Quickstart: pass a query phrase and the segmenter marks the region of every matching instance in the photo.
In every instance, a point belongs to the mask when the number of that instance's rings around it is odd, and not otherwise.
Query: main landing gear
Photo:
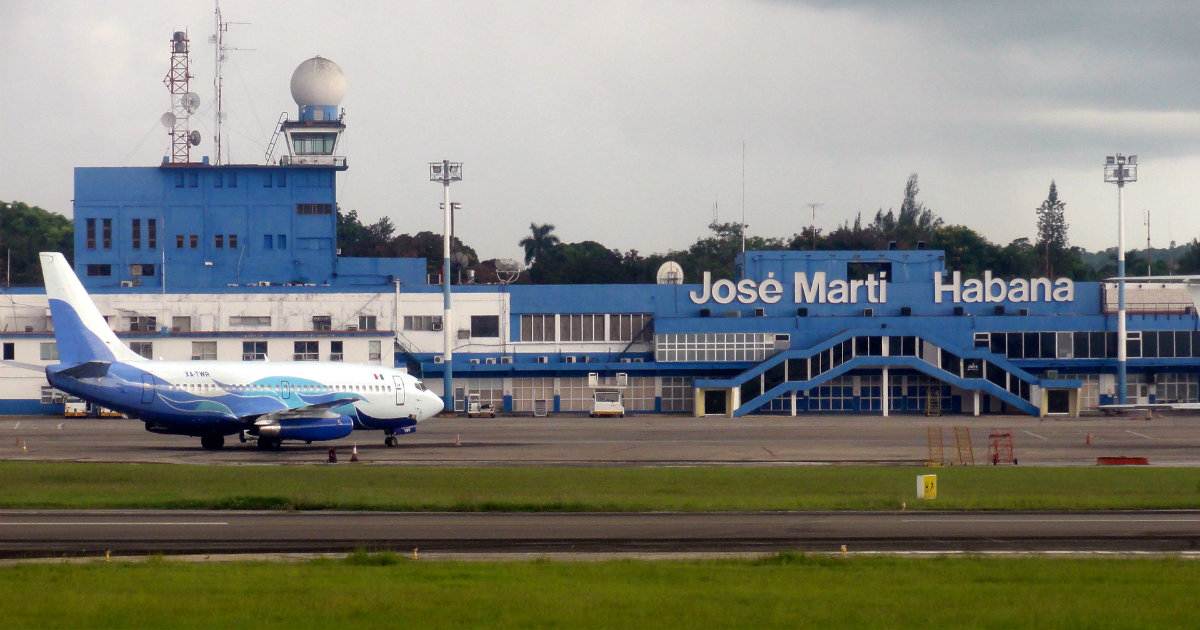
[[[385,437],[384,445],[390,448],[398,445],[398,438],[394,435],[389,435]]]
[[[201,436],[201,445],[204,450],[219,450],[223,448],[225,439],[223,435],[219,434],[211,434],[207,435]]]
[[[256,445],[259,450],[280,450],[282,441],[276,438],[259,437],[257,441]]]

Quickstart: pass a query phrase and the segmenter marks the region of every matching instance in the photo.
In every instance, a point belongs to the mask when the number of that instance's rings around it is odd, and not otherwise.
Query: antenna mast
[[[168,130],[171,140],[170,163],[180,163],[185,164],[190,162],[190,147],[199,143],[199,135],[190,133],[189,128],[189,116],[197,110],[199,98],[189,90],[190,72],[189,40],[186,31],[177,31],[172,34],[170,69],[163,81],[171,96],[171,110],[163,114],[160,121]]]
[[[815,225],[816,214],[817,208],[825,204],[821,202],[810,202],[806,204],[811,210],[812,214],[812,223],[810,224],[810,228],[812,239],[812,250],[815,251],[817,243],[817,235]]]
[[[214,0],[215,10],[215,28],[214,33],[208,40],[214,45],[215,65],[214,71],[215,117],[215,165],[223,164],[222,151],[223,153],[222,126],[224,117],[223,106],[223,64],[226,58],[226,52],[244,50],[240,48],[226,46],[224,42],[224,36],[231,24],[243,25],[248,23],[223,21],[219,0]]]
[[[1153,275],[1152,270],[1151,245],[1150,210],[1144,210],[1145,214],[1146,238],[1147,275],[1149,276]]]

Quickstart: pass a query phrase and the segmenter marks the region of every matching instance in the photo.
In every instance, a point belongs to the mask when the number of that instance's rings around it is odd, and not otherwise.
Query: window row
[[[1108,359],[1117,358],[1117,336],[1116,332],[1085,331],[1059,332],[1005,332],[975,333],[974,343],[976,347],[981,347],[1013,359]],[[1128,358],[1185,358],[1200,357],[1200,331],[1187,330],[1183,331],[1131,331],[1127,332],[1126,349]]]
[[[292,361],[321,361],[320,342],[316,340],[293,341]],[[261,340],[242,341],[241,361],[264,361],[268,359],[267,341]],[[192,341],[191,346],[191,361],[214,361],[219,360],[216,341]],[[154,359],[154,341],[130,341],[129,346],[132,351],[146,359]],[[344,340],[330,340],[329,345],[329,353],[323,360],[335,362],[343,361],[345,355]],[[368,340],[368,361],[382,361],[382,340]],[[52,343],[48,343],[49,349],[43,348],[43,360],[57,360],[57,351]]]
[[[776,350],[777,336],[773,333],[667,333],[654,336],[656,362],[762,361]]]
[[[520,316],[520,342],[625,342],[649,340],[652,329],[652,315],[647,313],[591,313],[587,314],[529,314]]]

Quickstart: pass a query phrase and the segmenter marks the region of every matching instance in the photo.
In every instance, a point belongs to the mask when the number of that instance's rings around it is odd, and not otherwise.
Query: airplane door
[[[155,392],[153,376],[146,374],[141,374],[142,385],[141,404],[150,404],[154,401]]]
[[[395,388],[395,404],[399,406],[403,405],[405,401],[405,386],[403,378],[398,375],[394,375],[393,377]]]
[[[281,399],[289,399],[291,391],[290,384],[288,381],[280,381]]]

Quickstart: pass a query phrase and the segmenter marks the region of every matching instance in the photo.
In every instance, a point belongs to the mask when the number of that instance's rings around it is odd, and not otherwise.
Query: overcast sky
[[[426,162],[446,158],[463,161],[465,178],[452,192],[464,205],[457,232],[484,257],[519,255],[517,244],[531,221],[553,223],[564,241],[595,239],[613,247],[651,252],[686,246],[705,230],[717,200],[722,220],[736,220],[742,208],[742,146],[745,142],[745,211],[751,234],[791,235],[810,221],[805,202],[823,202],[816,223],[824,228],[898,204],[906,175],[920,173],[923,200],[949,222],[967,224],[999,243],[1034,234],[1034,211],[1054,178],[1066,203],[1072,242],[1093,249],[1116,244],[1115,189],[1101,180],[1103,157],[1117,151],[1140,154],[1141,180],[1125,189],[1131,245],[1144,244],[1141,210],[1152,210],[1156,247],[1200,236],[1200,80],[1200,3],[1067,2],[1039,3],[867,1],[607,2],[346,2],[227,0],[225,18],[251,24],[232,26],[227,43],[254,50],[233,53],[225,75],[232,161],[259,164],[280,111],[296,112],[287,85],[296,64],[317,53],[339,63],[349,78],[345,150],[351,168],[339,176],[340,204],[370,220],[387,215],[404,231],[440,230],[440,188],[428,182]],[[168,146],[158,119],[170,102],[161,80],[167,69],[169,33],[186,27],[193,40],[194,89],[206,100],[197,124],[211,152],[212,6],[210,2],[88,2],[0,0],[0,199],[18,199],[70,214],[74,166],[157,165]]]

